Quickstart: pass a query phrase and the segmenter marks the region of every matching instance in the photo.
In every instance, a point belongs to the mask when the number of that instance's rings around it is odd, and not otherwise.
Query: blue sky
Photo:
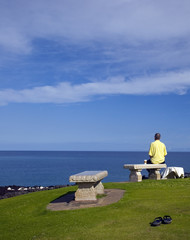
[[[147,151],[155,133],[160,132],[167,147],[168,151],[190,151],[190,17],[190,2],[185,0],[162,0],[158,1],[146,0],[76,0],[67,1],[63,0],[13,0],[6,1],[0,0],[0,146],[0,150],[113,150],[124,151],[137,150]]]

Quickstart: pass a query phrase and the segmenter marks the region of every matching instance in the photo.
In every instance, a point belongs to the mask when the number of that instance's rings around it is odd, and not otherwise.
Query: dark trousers
[[[147,159],[147,164],[153,164],[150,159],[148,161]],[[149,173],[150,173],[150,169],[146,169]],[[165,164],[165,160],[164,162],[160,163],[161,164]]]
[[[147,164],[153,164],[150,159],[148,161],[147,159]],[[165,164],[165,160],[164,162],[160,163],[161,164]]]

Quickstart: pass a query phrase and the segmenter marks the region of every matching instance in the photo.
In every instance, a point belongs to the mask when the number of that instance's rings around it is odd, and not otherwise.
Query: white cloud
[[[13,89],[0,90],[0,101],[2,105],[12,102],[51,103],[60,103],[88,101],[92,98],[102,95],[107,96],[113,94],[164,94],[169,93],[184,94],[189,88],[189,77],[190,71],[183,71],[189,67],[189,58],[190,16],[189,12],[190,6],[190,0],[162,0],[158,1],[146,0],[68,0],[35,0],[31,1],[27,0],[0,1],[0,48],[1,54],[0,65],[4,60],[7,71],[2,72],[5,76],[1,77],[2,82],[9,81]],[[38,54],[44,54],[43,40],[36,49],[34,61],[25,59],[21,65],[15,63],[16,75],[9,65],[8,51],[15,53],[30,53],[35,45],[35,39],[41,39],[57,41],[64,43],[72,49],[76,50],[73,55],[59,43],[56,50],[66,51],[70,58],[51,63],[53,72],[58,75],[58,80],[62,77],[61,73],[71,73],[75,82],[84,75],[84,83],[72,85],[68,82],[62,82],[58,85],[36,87],[31,89],[13,90],[16,81],[19,87],[19,78],[23,79],[26,75],[31,77],[34,69],[39,69],[42,65],[34,64]],[[82,44],[84,52],[89,51],[90,55],[81,57],[74,44]],[[168,71],[172,69],[182,69],[181,72],[170,72],[146,77],[146,73]],[[126,80],[125,77],[111,78],[101,82],[93,79],[105,78],[117,75],[132,76],[131,80]],[[25,64],[32,66],[24,73]],[[46,60],[44,57],[43,62],[51,60],[51,53]],[[51,76],[48,82],[53,82],[55,78]],[[86,84],[86,78],[94,80]],[[133,78],[138,75],[145,75],[140,78]],[[36,79],[46,79],[45,73],[42,78]],[[10,75],[4,74],[13,71]],[[13,76],[16,80],[12,82]],[[36,86],[34,82],[31,86]]]
[[[36,0],[32,1],[26,0],[16,0],[14,1],[1,1],[0,14],[0,22],[3,23],[0,27],[0,46],[8,50],[25,53],[30,51],[32,46],[32,41],[39,38],[52,39],[59,39],[59,41],[63,41],[67,40],[76,42],[93,40],[98,41],[106,40],[107,41],[114,41],[115,39],[129,43],[135,43],[139,41],[164,40],[174,38],[181,38],[189,36],[190,32],[189,21],[190,23],[190,16],[189,12],[190,4],[189,0],[162,0],[158,1],[146,0],[81,0],[57,0],[53,1],[49,0]]]
[[[123,94],[138,95],[165,94],[171,93],[178,94],[185,94],[190,87],[190,71],[185,72],[173,72],[162,75],[153,76],[133,79],[128,81],[121,77],[122,76],[109,79],[105,81],[99,82],[93,82],[75,85],[71,85],[71,84],[67,82],[63,82],[56,86],[47,86],[37,87],[30,89],[16,90],[10,89],[0,90],[0,104],[5,105],[9,103],[74,103],[79,102],[90,101],[93,97],[115,95]]]

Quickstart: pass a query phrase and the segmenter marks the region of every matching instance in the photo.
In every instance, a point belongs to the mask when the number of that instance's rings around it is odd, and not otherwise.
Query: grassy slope
[[[174,239],[190,239],[190,231],[189,227],[190,217],[190,179],[177,179],[179,180],[155,181],[147,180],[140,183],[109,183],[105,184],[105,188],[116,188],[127,189],[124,197],[117,203],[104,207],[65,211],[53,212],[46,210],[47,204],[54,199],[67,192],[75,190],[77,187],[69,187],[61,189],[33,193],[0,201],[0,211],[1,215],[0,222],[0,239],[6,240],[13,239],[17,240],[42,239],[55,239],[74,240],[96,239],[100,240],[105,239],[123,240],[130,239],[164,239],[169,240]],[[156,217],[165,215],[167,214],[171,215],[173,219],[173,223],[169,225],[162,225],[158,227],[150,227],[148,223]]]

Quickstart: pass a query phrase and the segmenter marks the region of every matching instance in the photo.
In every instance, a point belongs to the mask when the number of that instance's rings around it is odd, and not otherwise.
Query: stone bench
[[[125,169],[129,169],[131,171],[130,174],[130,181],[133,182],[138,182],[142,181],[142,177],[141,173],[142,169],[148,169],[149,171],[149,179],[161,180],[160,171],[161,168],[165,168],[168,166],[165,164],[125,164],[124,167]]]
[[[96,196],[98,195],[96,194],[104,194],[104,187],[102,183],[101,182],[102,179],[108,175],[108,172],[106,171],[86,171],[70,176],[69,181],[77,183],[78,187],[78,188],[75,194],[75,201],[95,201],[97,200]]]

